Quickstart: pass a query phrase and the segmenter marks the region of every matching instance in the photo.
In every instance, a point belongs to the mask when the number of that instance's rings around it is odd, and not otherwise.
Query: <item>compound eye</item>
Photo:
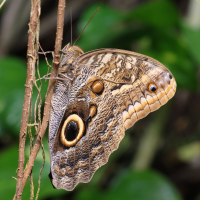
[[[85,130],[85,126],[83,121],[77,114],[73,114],[69,116],[68,116],[66,120],[64,122],[61,130],[61,134],[60,139],[63,144],[68,147],[70,147],[76,144],[81,137],[82,137]]]
[[[155,84],[151,83],[150,83],[148,87],[150,92],[156,92],[157,90],[157,86]]]

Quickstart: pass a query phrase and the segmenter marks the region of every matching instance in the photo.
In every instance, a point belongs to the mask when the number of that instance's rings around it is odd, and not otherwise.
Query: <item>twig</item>
[[[22,186],[23,182],[24,158],[25,143],[26,139],[27,128],[27,124],[29,113],[30,104],[32,95],[33,80],[34,80],[35,73],[35,69],[36,55],[34,46],[35,42],[37,27],[37,21],[39,13],[38,8],[37,0],[33,0],[32,3],[31,14],[30,18],[29,31],[28,41],[27,60],[27,73],[26,86],[24,99],[22,117],[20,132],[19,143],[19,151],[18,170],[17,181],[16,194],[14,198],[14,199],[19,200],[21,199],[23,188]]]
[[[3,0],[3,1],[0,5],[0,10],[4,4],[6,1],[7,0]]]
[[[39,46],[43,53],[44,54],[47,65],[51,68],[52,67],[48,62],[48,58],[47,60],[46,54],[43,50],[43,49],[40,44],[39,42]],[[52,53],[50,50],[49,53],[51,52]],[[38,51],[38,53],[39,53],[39,52]]]
[[[43,118],[42,122],[35,144],[33,148],[25,169],[24,174],[22,188],[23,189],[26,183],[31,171],[36,157],[40,147],[41,143],[41,141],[45,133],[48,124],[50,109],[51,102],[51,98],[53,93],[53,89],[55,81],[55,79],[50,79],[45,102]],[[51,77],[56,77],[57,75],[58,68],[60,63],[60,50],[62,46],[63,32],[64,18],[65,4],[65,0],[59,0],[58,8],[57,23],[57,30],[55,44],[55,49],[54,54],[53,65],[51,73]]]

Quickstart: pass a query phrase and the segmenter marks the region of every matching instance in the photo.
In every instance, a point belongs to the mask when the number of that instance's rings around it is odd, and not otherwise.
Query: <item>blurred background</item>
[[[200,71],[200,1],[196,0],[105,0],[98,1],[94,0],[68,0],[66,6],[63,46],[70,42],[71,38],[70,27],[70,7],[73,7],[73,32],[72,37],[74,42],[84,27],[99,6],[100,8],[85,30],[76,44],[86,51],[101,48],[119,48],[138,52],[152,57],[163,63],[174,75],[178,85],[175,97],[159,110],[150,114],[145,118],[139,121],[130,129],[126,131],[125,137],[120,144],[119,149],[112,154],[107,164],[99,169],[88,184],[80,184],[71,192],[53,189],[48,176],[50,166],[47,133],[43,141],[46,157],[45,164],[42,175],[39,199],[50,200],[70,199],[75,200],[105,199],[158,200],[200,200],[200,93],[199,89]],[[28,29],[31,1],[23,0],[7,0],[5,4],[0,11],[0,195],[1,199],[12,199],[15,192],[16,182],[15,178],[18,164],[18,138],[20,127],[26,76],[26,58]],[[58,1],[52,0],[43,0],[41,4],[41,18],[40,43],[45,52],[54,50],[57,10]],[[33,168],[34,185],[36,194],[40,169],[42,165],[42,154],[40,151]],[[41,76],[48,73],[48,67],[45,62],[44,56],[40,54],[40,62],[39,67]],[[30,180],[25,187],[22,199],[30,199]],[[42,96],[44,100],[48,83],[44,81],[42,87]],[[28,160],[30,141],[27,136],[26,156]],[[35,89],[32,102],[33,108],[37,93]],[[52,57],[50,54],[48,58],[51,64]]]

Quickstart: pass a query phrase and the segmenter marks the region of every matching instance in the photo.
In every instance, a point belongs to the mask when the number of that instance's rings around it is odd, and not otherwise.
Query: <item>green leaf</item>
[[[120,190],[123,191],[123,196],[126,195],[126,199],[130,199],[147,200],[145,199],[154,200],[161,200],[159,199],[166,200],[179,200],[181,199],[178,193],[167,179],[161,175],[157,173],[152,171],[148,171],[134,172],[130,171],[132,172],[126,172],[122,174],[113,181],[113,185],[112,192],[113,194],[114,192],[117,199],[117,196],[121,194]]]
[[[85,11],[82,15],[78,24],[78,29],[79,33],[81,32],[97,8],[100,7],[100,9],[94,17],[90,22],[84,31],[77,43],[77,45],[78,45],[86,51],[91,50],[95,48],[99,48],[104,47],[104,48],[108,45],[111,38],[113,39],[118,37],[120,35],[125,31],[127,31],[127,30],[123,23],[123,16],[124,16],[121,12],[109,7],[102,4],[95,4]]]
[[[24,87],[26,75],[26,63],[20,59],[19,58],[11,57],[4,57],[0,59],[0,79],[2,83],[0,86],[1,95],[0,96],[0,119],[3,129],[3,127],[7,127],[10,131],[10,132],[15,133],[19,132],[19,129],[21,121],[22,108],[24,95]]]
[[[22,112],[23,104],[24,93],[24,89],[16,89],[9,93],[3,98],[0,99],[0,119],[2,122],[5,128],[9,130],[10,133],[14,133],[17,136],[19,133],[21,121]]]
[[[127,17],[129,19],[136,19],[148,25],[159,28],[165,28],[165,29],[171,26],[173,26],[177,24],[179,20],[179,16],[177,10],[173,4],[172,5],[171,1],[165,0],[161,0],[163,1],[154,1],[146,3],[143,5],[139,6],[131,12],[130,13]]]
[[[0,158],[1,162],[0,169],[0,178],[1,176],[0,183],[0,190],[1,198],[4,199],[11,199],[13,198],[15,193],[16,181],[13,177],[16,177],[16,173],[18,156],[18,151],[17,147],[12,147],[14,148],[9,148],[7,151],[1,152]]]
[[[26,82],[26,63],[22,60],[18,58],[14,57],[4,57],[0,58],[0,79],[2,84],[0,86],[1,95],[0,93],[0,99],[6,94],[10,93],[17,88],[18,89],[24,88],[24,86]]]
[[[129,200],[137,199],[136,200],[173,200],[181,200],[180,196],[176,190],[166,178],[155,172],[151,171],[134,172],[132,171],[125,171],[125,172],[117,176],[112,182],[109,189],[104,192],[96,188],[92,188],[83,190],[77,194],[75,199],[80,200],[90,200],[94,199],[98,200],[102,199],[107,200],[113,199],[118,200],[124,199]]]
[[[193,58],[198,64],[199,68],[200,66],[200,58],[199,54],[200,50],[200,29],[194,30],[196,29],[190,29],[189,27],[183,26],[182,27],[182,37],[186,44],[188,49],[188,51]]]
[[[108,6],[101,4],[95,4],[87,9],[85,11],[82,15],[79,22],[78,27],[79,34],[81,32],[97,8],[100,7],[100,9],[94,17],[90,22],[84,31],[77,43],[77,44],[86,51],[91,50],[98,48],[104,48],[108,47],[110,48],[115,47],[124,46],[123,43],[130,45],[130,39],[127,40],[127,35],[131,35],[132,39],[131,40],[137,36],[137,32],[136,34],[135,31],[140,29],[144,31],[144,27],[148,25],[150,27],[155,29],[168,28],[172,26],[177,25],[179,21],[179,17],[175,8],[173,4],[168,1],[165,0],[161,1],[155,1],[138,7],[127,13],[119,11]],[[140,22],[140,25],[137,23]]]
[[[4,129],[2,128],[9,130],[9,133],[14,133],[17,137],[20,129],[22,112],[24,97],[26,78],[26,63],[22,60],[18,58],[12,57],[4,57],[0,59],[0,77],[2,83],[4,83],[0,85],[1,96],[0,97],[0,114],[1,128]],[[43,101],[47,90],[48,81],[42,80],[42,85],[41,94]],[[47,71],[47,66],[45,62],[41,62],[40,66],[41,76],[43,76]],[[33,107],[35,102],[38,92],[35,87],[33,90],[32,103]]]

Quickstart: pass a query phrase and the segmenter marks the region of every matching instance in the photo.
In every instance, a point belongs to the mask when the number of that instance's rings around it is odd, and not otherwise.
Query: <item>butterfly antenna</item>
[[[49,67],[51,67],[51,66],[48,62],[48,60],[46,56],[46,53],[52,53],[52,54],[54,58],[54,54],[53,53],[55,52],[52,51],[44,52],[43,48],[41,46],[39,42],[39,46],[42,51],[43,52],[38,52],[38,54],[44,54],[46,62]]]
[[[91,20],[93,18],[100,8],[100,6],[93,15],[85,26],[80,34],[76,40],[73,45],[75,45],[75,44],[78,40],[87,26]]]
[[[72,7],[70,7],[70,13],[71,25],[70,23],[71,27],[71,46],[72,44]]]

